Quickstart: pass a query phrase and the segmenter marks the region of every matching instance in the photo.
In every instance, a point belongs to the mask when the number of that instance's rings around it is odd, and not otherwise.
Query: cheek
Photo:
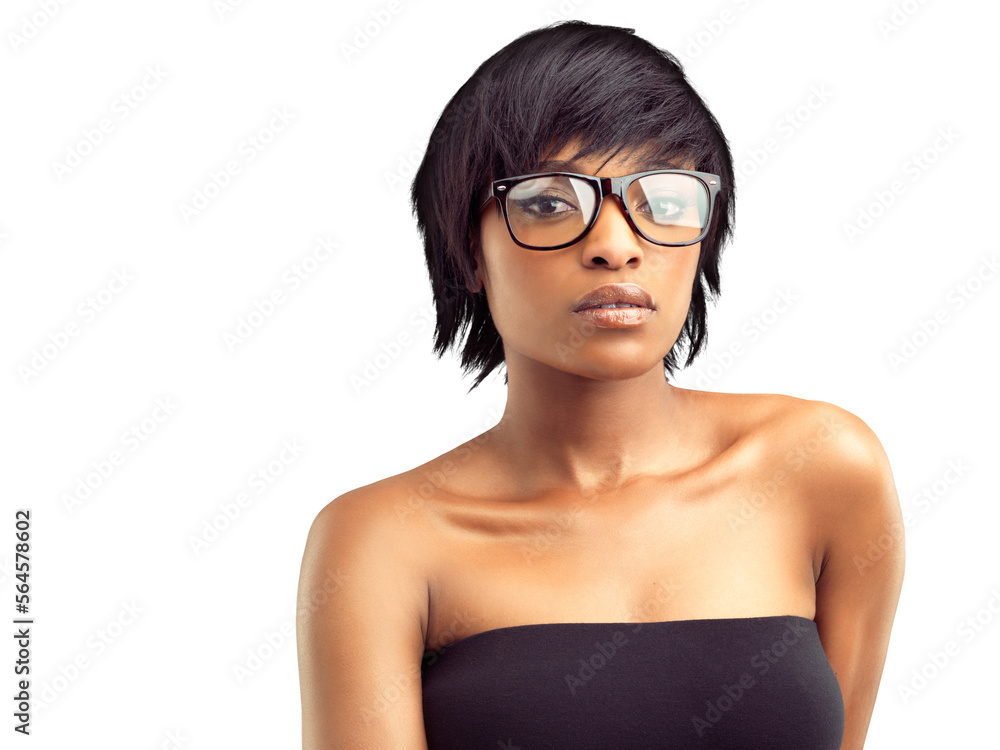
[[[697,274],[697,267],[699,256],[696,251],[680,262],[675,270],[676,286],[678,290],[677,303],[681,311],[685,316],[691,300],[692,290]]]
[[[545,303],[551,299],[552,281],[548,276],[552,270],[546,266],[543,254],[521,248],[512,242],[502,219],[490,216],[489,220],[484,220],[480,234],[485,266],[484,285],[492,318],[500,335],[509,343],[538,323],[545,314]]]
[[[670,335],[679,335],[687,317],[692,297],[692,289],[697,273],[700,245],[683,248],[683,252],[664,258],[656,272],[662,275],[656,287],[660,292],[657,298],[657,307],[664,322],[670,321]]]
[[[662,293],[669,291],[674,297],[680,292],[689,293],[695,278],[700,253],[698,244],[690,247],[674,248],[663,249],[659,248],[648,253],[639,273],[631,278],[636,282],[656,289]]]
[[[552,301],[551,287],[543,273],[531,263],[497,262],[489,267],[491,285],[488,294],[489,304],[494,323],[502,337],[511,344],[520,335],[529,331],[546,319],[549,311],[547,304]]]
[[[501,217],[484,214],[479,236],[484,265],[483,284],[494,324],[502,337],[507,338],[512,331],[516,331],[526,318],[530,318],[530,304],[537,291],[532,285],[532,275],[529,270],[530,263],[525,264],[519,254],[523,249],[514,244]]]

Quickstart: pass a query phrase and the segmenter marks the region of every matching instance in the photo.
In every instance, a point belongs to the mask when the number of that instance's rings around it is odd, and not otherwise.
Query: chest
[[[814,542],[807,517],[790,487],[763,494],[761,482],[711,484],[644,481],[619,492],[553,496],[519,503],[450,502],[436,509],[429,579],[430,599],[427,628],[427,649],[434,650],[471,635],[501,627],[550,622],[658,622],[687,619],[795,615],[811,619],[815,611]]]

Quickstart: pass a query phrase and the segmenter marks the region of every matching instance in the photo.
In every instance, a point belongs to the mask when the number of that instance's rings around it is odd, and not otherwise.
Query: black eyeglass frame
[[[708,232],[713,218],[715,199],[721,186],[721,178],[717,175],[697,171],[673,169],[659,169],[615,177],[605,177],[567,172],[545,172],[522,175],[496,180],[490,184],[488,194],[480,206],[480,214],[494,197],[500,204],[508,231],[513,241],[523,248],[540,251],[555,250],[571,246],[584,238],[596,223],[605,197],[611,195],[618,197],[624,209],[624,214],[631,229],[645,240],[661,246],[680,247],[700,242]],[[515,235],[510,222],[506,200],[510,188],[519,182],[547,176],[564,176],[577,178],[585,181],[592,186],[597,197],[596,208],[588,224],[581,234],[570,242],[554,246],[534,246],[521,241]],[[680,243],[671,243],[656,240],[645,234],[633,219],[627,200],[627,192],[633,181],[654,174],[681,174],[693,176],[703,183],[709,193],[708,214],[703,231],[694,239]]]

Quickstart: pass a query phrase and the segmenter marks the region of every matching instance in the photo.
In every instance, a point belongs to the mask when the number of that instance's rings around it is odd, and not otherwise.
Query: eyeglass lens
[[[517,239],[526,244],[541,247],[552,247],[572,242],[583,234],[593,217],[597,204],[597,193],[593,184],[581,179],[562,175],[547,175],[515,183],[507,193],[507,207],[511,230]],[[710,194],[702,181],[690,175],[669,173],[648,175],[633,181],[627,191],[628,210],[640,231],[653,241],[680,244],[693,242],[706,229]]]

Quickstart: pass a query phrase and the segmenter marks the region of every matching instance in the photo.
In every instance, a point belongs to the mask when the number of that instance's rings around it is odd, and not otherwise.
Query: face
[[[646,240],[630,228],[618,197],[606,196],[591,232],[574,244],[558,250],[539,251],[522,248],[512,240],[495,199],[481,213],[480,245],[475,254],[476,274],[485,291],[491,315],[503,341],[508,370],[524,362],[600,380],[614,380],[636,377],[656,368],[662,373],[662,359],[678,338],[688,313],[701,243],[682,247],[661,246]],[[564,162],[556,167],[544,165],[537,171],[552,169],[613,178],[652,168],[623,153],[605,163],[607,156],[592,156],[566,164],[578,148],[573,142],[564,151],[547,155],[547,160]],[[651,311],[585,312],[574,309],[597,288],[607,284],[635,284],[651,297]]]

